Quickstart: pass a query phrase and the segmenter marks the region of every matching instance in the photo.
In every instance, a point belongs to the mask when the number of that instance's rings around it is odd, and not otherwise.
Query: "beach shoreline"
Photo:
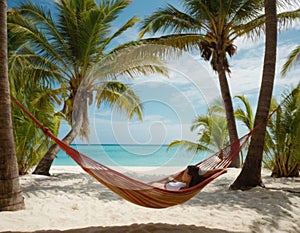
[[[229,168],[227,173],[219,177],[206,186],[200,193],[186,203],[165,209],[151,209],[135,205],[122,199],[84,172],[79,166],[53,166],[50,172],[53,176],[24,175],[20,180],[25,200],[26,209],[14,212],[0,212],[0,232],[91,232],[222,232],[299,232],[300,226],[300,178],[285,178],[275,179],[270,177],[270,172],[263,169],[262,176],[267,189],[257,187],[248,191],[229,191],[229,185],[235,180],[241,169]],[[130,174],[136,170],[139,177],[155,180],[161,176],[167,176],[178,168],[164,170],[151,167],[131,167],[119,169],[123,172]]]

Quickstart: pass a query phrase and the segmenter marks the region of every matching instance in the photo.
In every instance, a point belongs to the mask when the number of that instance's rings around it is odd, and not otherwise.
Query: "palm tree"
[[[299,142],[300,134],[300,82],[298,86],[288,94],[286,94],[283,101],[274,115],[268,122],[268,129],[272,137],[272,141],[269,142],[269,154],[271,154],[268,164],[271,168],[273,177],[288,177],[299,176],[300,162],[300,140]]]
[[[174,34],[164,37],[166,44],[188,50],[199,49],[203,59],[210,62],[213,69],[218,74],[221,92],[226,112],[226,116],[230,139],[231,143],[235,142],[238,138],[236,125],[230,90],[227,80],[227,76],[230,72],[230,68],[227,56],[233,56],[237,50],[234,44],[234,40],[250,30],[242,29],[242,25],[257,17],[259,11],[262,7],[261,1],[242,1],[198,0],[183,0],[182,4],[185,11],[181,11],[170,5],[163,9],[159,9],[143,22],[141,36],[142,36],[148,31],[156,32],[160,30],[173,32]],[[238,157],[232,165],[238,167],[241,165]]]
[[[10,211],[19,210],[24,208],[24,201],[23,196],[19,182],[18,169],[16,158],[15,147],[13,135],[12,124],[10,100],[9,82],[8,78],[7,47],[7,8],[6,1],[1,1],[0,4],[0,152],[1,156],[0,171],[0,211]]]
[[[210,61],[213,70],[217,72],[222,96],[225,108],[228,125],[229,134],[231,143],[235,142],[238,138],[237,131],[229,85],[227,79],[230,69],[228,58],[233,56],[236,52],[236,47],[233,42],[238,38],[245,35],[251,37],[259,35],[264,24],[265,17],[262,13],[263,7],[263,1],[259,0],[241,0],[237,1],[227,0],[181,0],[184,11],[180,11],[170,4],[167,7],[159,9],[143,21],[141,29],[140,37],[144,36],[146,32],[150,32],[154,33],[161,31],[168,34],[159,38],[151,38],[147,40],[153,43],[159,43],[186,50],[200,50],[201,55],[206,61]],[[282,18],[283,26],[289,20],[296,18],[299,10],[278,14],[278,18]],[[239,156],[231,166],[239,166]]]
[[[56,73],[57,80],[56,84],[57,88],[52,92],[56,99],[62,102],[63,106],[61,114],[73,127],[63,139],[67,144],[71,143],[78,134],[86,138],[89,132],[87,113],[88,104],[96,102],[98,107],[104,102],[116,103],[114,106],[122,110],[130,117],[137,115],[140,119],[142,110],[139,100],[130,87],[115,80],[119,75],[126,75],[132,77],[136,75],[154,72],[167,73],[160,65],[153,65],[154,56],[144,60],[118,51],[125,49],[122,45],[113,49],[112,44],[116,38],[139,20],[135,16],[130,19],[115,32],[111,32],[112,23],[117,18],[119,13],[130,4],[130,0],[103,0],[97,3],[93,0],[63,0],[55,2],[57,9],[56,21],[45,10],[28,2],[16,9],[10,22],[11,30],[17,34],[24,33],[27,40],[36,51],[36,55],[42,57],[46,63],[50,63]],[[48,175],[53,160],[60,149],[55,143],[48,151],[33,173]],[[73,105],[80,88],[87,85],[81,100],[83,105],[77,106]],[[119,56],[123,53],[123,58]],[[74,110],[76,117],[75,121]]]
[[[174,146],[179,146],[186,149],[187,151],[191,151],[195,153],[202,151],[206,151],[212,153],[218,152],[227,145],[229,144],[229,137],[226,119],[223,114],[219,114],[224,112],[224,108],[220,105],[217,104],[210,107],[206,115],[202,115],[197,117],[192,124],[191,131],[195,131],[198,132],[199,138],[197,143],[185,140],[181,140],[173,141],[168,147],[168,149]]]
[[[265,0],[266,27],[266,38],[265,53],[263,71],[263,75],[260,92],[257,110],[254,123],[254,127],[258,127],[255,133],[252,135],[249,148],[245,162],[241,172],[237,178],[231,186],[231,189],[247,189],[258,186],[264,186],[261,177],[261,171],[263,154],[265,137],[266,129],[271,101],[274,82],[276,61],[277,32],[276,1],[270,0]]]

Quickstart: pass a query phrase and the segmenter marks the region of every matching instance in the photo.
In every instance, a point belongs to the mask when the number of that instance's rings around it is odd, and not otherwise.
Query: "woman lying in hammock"
[[[185,170],[182,175],[180,179],[172,179],[168,181],[165,185],[166,190],[176,190],[185,189],[193,186],[196,185],[204,180],[217,172],[218,172],[224,169],[217,169],[207,170],[203,171],[198,167],[194,165],[189,165]]]

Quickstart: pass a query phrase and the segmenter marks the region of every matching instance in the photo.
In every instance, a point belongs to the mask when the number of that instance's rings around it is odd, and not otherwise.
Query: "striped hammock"
[[[81,153],[59,139],[54,135],[23,106],[18,100],[11,96],[12,100],[35,122],[45,135],[51,138],[56,143],[85,171],[101,183],[112,191],[128,201],[141,206],[152,208],[165,208],[184,203],[197,194],[208,184],[215,179],[226,172],[225,170],[238,155],[239,153],[246,144],[253,131],[251,131],[247,134],[232,144],[226,147],[195,165],[197,165],[201,170],[221,169],[198,184],[189,188],[176,191],[168,190],[164,189],[164,185],[171,177],[180,180],[180,176],[183,174],[184,170],[160,180],[149,183],[145,183],[127,176],[98,162]]]

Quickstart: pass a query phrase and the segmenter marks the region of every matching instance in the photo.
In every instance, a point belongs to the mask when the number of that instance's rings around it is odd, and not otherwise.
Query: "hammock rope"
[[[11,98],[24,113],[33,120],[38,127],[42,130],[44,134],[58,144],[62,150],[66,152],[82,169],[116,194],[130,202],[142,206],[150,208],[165,208],[184,203],[197,194],[208,184],[215,179],[226,172],[226,169],[239,154],[239,153],[247,143],[248,140],[254,132],[254,129],[235,142],[227,146],[220,151],[214,154],[195,165],[204,170],[221,169],[198,184],[189,188],[176,191],[166,190],[163,186],[170,176],[150,183],[145,183],[127,176],[98,162],[79,152],[58,138],[51,132],[22,105],[15,97],[11,96]],[[171,177],[179,179],[184,170],[172,175]]]

